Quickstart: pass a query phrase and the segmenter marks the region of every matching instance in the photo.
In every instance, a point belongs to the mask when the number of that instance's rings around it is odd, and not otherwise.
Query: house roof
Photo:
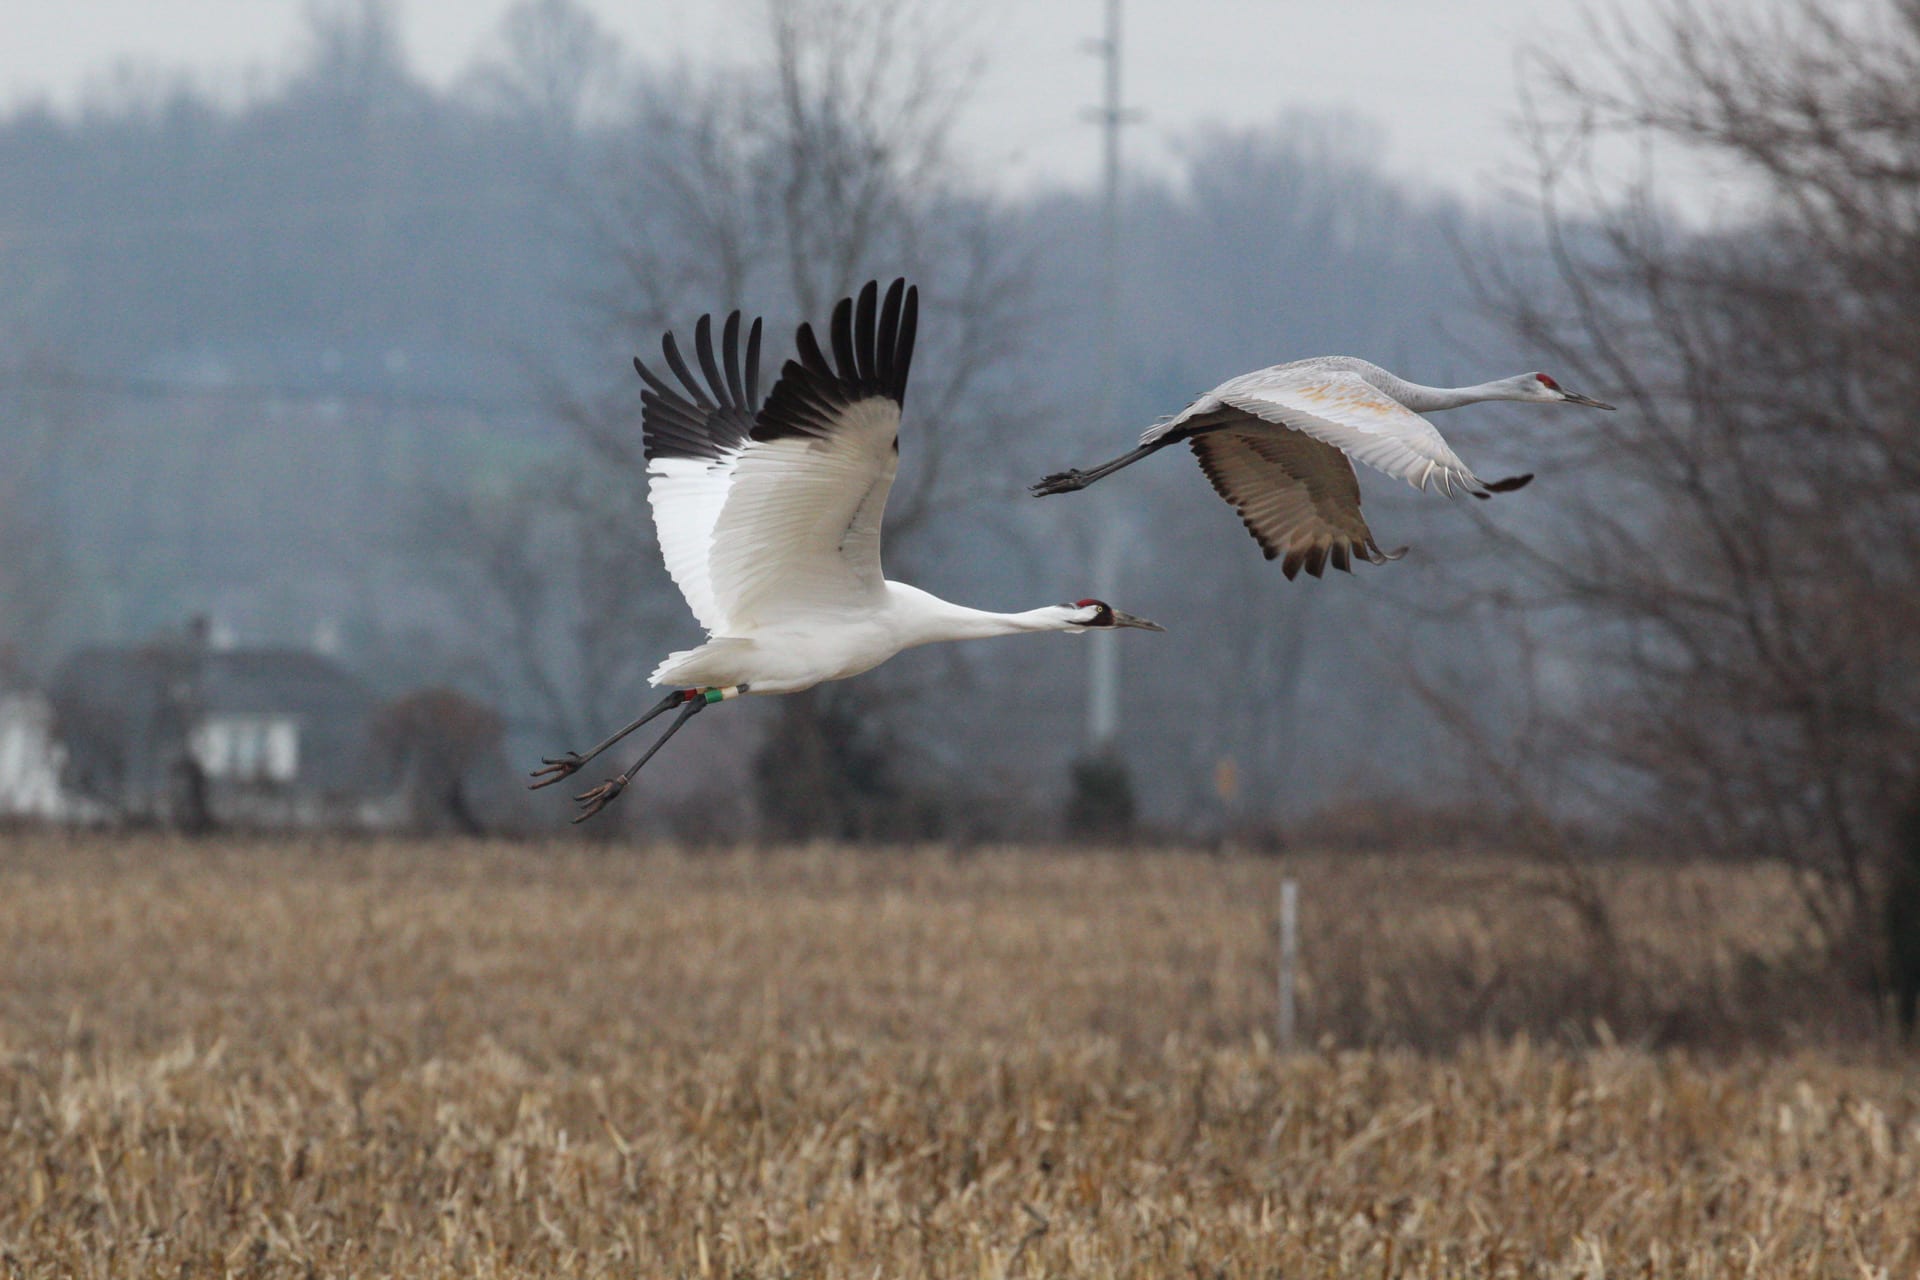
[[[196,674],[192,649],[171,644],[134,647],[91,647],[75,651],[62,662],[51,683],[57,693],[94,706],[106,703],[126,708],[149,705],[160,700],[171,685],[178,683],[181,696],[193,696],[202,712],[238,714],[352,714],[366,711],[374,697],[363,682],[327,657],[304,650],[285,648],[241,649],[202,652]]]
[[[188,724],[208,716],[235,715],[290,716],[299,723],[300,785],[329,792],[358,791],[379,782],[379,770],[369,749],[368,728],[376,697],[364,682],[327,657],[305,650],[285,648],[214,650],[187,643],[168,642],[136,647],[90,647],[73,652],[59,666],[49,689],[61,735],[82,767],[95,758],[117,760],[138,779],[151,774],[166,742],[177,742]]]
[[[323,710],[333,714],[349,708],[359,713],[372,705],[373,696],[364,683],[329,658],[309,651],[289,649],[257,649],[207,653],[203,670],[202,704],[209,712],[313,714]]]

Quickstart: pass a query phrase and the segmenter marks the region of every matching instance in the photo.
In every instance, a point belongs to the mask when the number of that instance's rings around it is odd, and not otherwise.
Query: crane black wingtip
[[[1492,482],[1488,482],[1483,485],[1485,492],[1475,494],[1483,498],[1491,494],[1511,492],[1523,488],[1534,479],[1534,473],[1526,473]]]
[[[707,383],[703,384],[688,366],[671,331],[662,334],[661,347],[668,368],[683,384],[677,389],[636,356],[632,360],[634,370],[646,386],[642,394],[642,433],[644,455],[650,462],[657,458],[695,458],[715,462],[739,447],[751,429],[754,397],[757,393],[760,320],[756,317],[749,333],[746,369],[741,370],[737,340],[741,314],[736,311],[725,321],[723,360],[714,359],[712,315],[702,316],[695,326],[696,354]]]
[[[756,417],[751,439],[766,442],[792,436],[825,439],[838,429],[838,411],[868,398],[887,398],[902,406],[915,337],[917,293],[900,278],[894,281],[880,301],[878,281],[869,282],[854,295],[837,300],[826,332],[830,361],[811,323],[801,323],[795,334],[796,358],[783,365],[780,377]]]

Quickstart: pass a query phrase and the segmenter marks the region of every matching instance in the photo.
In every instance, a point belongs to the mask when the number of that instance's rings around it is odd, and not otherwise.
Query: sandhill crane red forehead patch
[[[1559,390],[1559,387],[1556,381],[1543,373],[1535,374],[1538,381],[1550,389]]]

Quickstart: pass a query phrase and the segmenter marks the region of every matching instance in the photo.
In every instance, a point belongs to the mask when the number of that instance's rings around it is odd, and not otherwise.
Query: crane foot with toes
[[[653,719],[699,695],[699,690],[676,690],[669,693],[643,715],[584,754],[569,750],[556,757],[542,757],[542,767],[531,771],[529,789],[540,789],[570,777],[586,764]]]
[[[529,789],[539,789],[563,780],[579,770],[587,760],[576,752],[569,751],[558,757],[542,757],[542,768],[531,771],[529,776],[537,780],[529,784]]]
[[[614,777],[574,797],[583,806],[582,811],[571,820],[575,824],[583,822],[597,814],[624,790],[628,780],[624,777]]]
[[[1078,468],[1065,471],[1049,474],[1030,487],[1030,492],[1035,496],[1047,496],[1061,493],[1078,491],[1086,486],[1090,481]]]
[[[686,722],[711,703],[733,699],[746,692],[749,686],[745,683],[721,688],[691,688],[672,691],[650,710],[584,755],[569,751],[558,757],[543,758],[543,768],[532,771],[530,788],[537,789],[562,780],[648,722],[669,710],[678,708],[678,713],[661,737],[627,770],[575,797],[584,810],[572,820],[577,824],[596,815],[621,793],[639,771]]]

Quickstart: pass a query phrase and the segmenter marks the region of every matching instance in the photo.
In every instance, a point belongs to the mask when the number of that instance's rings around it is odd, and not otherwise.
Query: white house
[[[51,709],[46,699],[38,694],[0,691],[0,818],[19,817],[64,820],[80,817],[85,807],[64,791],[59,783],[65,757],[64,749],[51,736]]]

